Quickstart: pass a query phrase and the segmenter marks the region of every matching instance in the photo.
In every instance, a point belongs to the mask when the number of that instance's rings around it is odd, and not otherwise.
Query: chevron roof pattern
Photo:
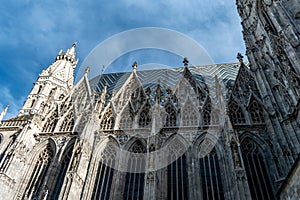
[[[239,69],[240,63],[230,63],[226,64],[218,64],[202,66],[189,66],[188,68],[196,80],[201,85],[207,84],[208,87],[215,88],[215,77],[216,75],[222,87],[224,94],[228,93],[226,86],[228,82],[233,83],[236,79]],[[180,67],[181,68],[173,68],[141,71],[137,71],[137,75],[139,78],[144,89],[149,88],[154,92],[159,81],[163,91],[168,88],[174,89],[174,88],[182,75],[184,68]],[[110,93],[112,92],[115,93],[120,89],[128,78],[131,72],[123,72],[121,73],[117,73],[103,74],[98,76],[94,78],[90,81],[91,87],[97,92],[101,92],[103,89],[105,84],[107,84],[107,92]],[[247,67],[249,63],[245,63]]]

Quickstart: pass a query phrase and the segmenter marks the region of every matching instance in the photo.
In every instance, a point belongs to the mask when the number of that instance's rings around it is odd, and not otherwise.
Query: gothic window
[[[142,128],[149,128],[151,124],[150,108],[150,105],[146,105],[142,112],[140,113],[139,122],[139,127]]]
[[[242,108],[234,101],[229,104],[229,115],[231,120],[233,124],[245,124],[246,122],[246,121]]]
[[[187,200],[188,198],[188,181],[187,166],[187,162],[185,153],[186,149],[182,143],[177,139],[175,139],[171,141],[171,142],[168,146],[168,156],[167,154],[168,163],[172,163],[167,166],[167,199],[178,200]]]
[[[66,176],[67,171],[71,158],[74,146],[75,143],[74,143],[70,145],[69,148],[66,149],[66,153],[64,157],[61,162],[59,172],[57,176],[56,182],[55,185],[52,196],[52,199],[58,199],[63,185],[64,179]]]
[[[45,179],[54,153],[50,145],[46,145],[48,146],[41,152],[33,163],[34,163],[34,165],[30,176],[25,180],[28,180],[27,186],[26,186],[24,195],[22,199],[26,199],[33,198],[31,199],[38,198],[38,195],[42,192]]]
[[[277,31],[271,19],[270,18],[267,13],[264,5],[262,5],[262,1],[258,1],[257,7],[258,9],[258,15],[265,28],[273,34],[276,35],[278,35]]]
[[[113,129],[115,119],[114,121],[114,117],[111,109],[108,109],[108,110],[104,115],[102,118],[102,120],[100,126],[102,130],[109,130]]]
[[[219,120],[219,112],[217,110],[213,110],[211,113],[211,124],[214,125],[218,125],[220,123]]]
[[[31,103],[30,108],[33,108],[34,105],[36,100],[34,98]]]
[[[62,123],[60,130],[61,131],[63,132],[72,131],[73,125],[74,127],[74,121],[73,112],[72,110],[68,112],[70,113],[65,117],[63,122]]]
[[[43,86],[41,84],[38,89],[37,93],[38,95],[41,91]]]
[[[119,126],[121,130],[122,129],[131,129],[133,125],[133,114],[130,109],[130,108],[127,107],[125,111],[122,113]]]
[[[49,97],[50,97],[54,96],[55,88],[51,89],[51,91],[49,93]]]
[[[116,162],[116,158],[117,154],[116,145],[112,143],[109,143],[101,153],[101,157],[100,155],[101,160],[99,161],[95,180],[94,185],[94,187],[91,200],[106,200],[113,199],[112,195],[113,193],[114,188],[113,183],[112,185],[115,172]]]
[[[212,107],[211,109],[211,105],[210,103],[206,105],[203,110],[203,124],[206,125],[210,125],[211,117],[211,113]]]
[[[166,116],[165,127],[171,127],[176,126],[176,112],[173,106],[172,106],[169,102],[165,108],[166,114]]]
[[[249,106],[249,110],[251,118],[253,123],[263,123],[264,121],[263,113],[263,109],[261,107],[258,103],[258,102],[254,100],[254,102],[253,100]]]
[[[202,190],[203,199],[212,200],[222,200],[224,199],[223,186],[221,176],[220,167],[218,157],[215,148],[213,148],[211,152],[203,157],[200,157],[199,162],[200,176],[201,180]],[[200,148],[199,150],[199,156],[200,154]]]
[[[126,200],[142,200],[143,198],[145,172],[144,174],[146,160],[145,159],[146,148],[140,141],[136,141],[130,149],[129,151],[131,152],[130,157],[128,161],[128,171],[125,178],[125,187],[123,195],[123,199]]]
[[[43,132],[53,132],[55,129],[58,119],[56,112],[56,110],[49,119],[48,117],[48,119],[43,128]]]
[[[18,132],[16,133],[15,133],[11,136],[10,137],[11,139],[6,147],[0,156],[0,171],[4,171],[8,165],[9,162],[13,153],[14,149],[13,147],[12,149],[12,147],[16,140],[17,136],[20,133]],[[0,145],[3,139],[3,135],[1,134],[0,133],[1,138]]]
[[[242,142],[241,147],[243,160],[245,165],[246,172],[249,184],[251,196],[252,196],[252,199],[262,199],[260,200],[269,199],[274,199],[273,193],[272,190],[271,185],[262,154],[258,147],[254,142],[249,139],[246,139],[246,140]]]
[[[197,126],[198,124],[198,120],[196,111],[194,110],[192,104],[190,103],[188,103],[184,108],[182,115],[182,126]]]

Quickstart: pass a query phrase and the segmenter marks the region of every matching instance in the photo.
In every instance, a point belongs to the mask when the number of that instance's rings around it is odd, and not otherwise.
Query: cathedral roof
[[[205,84],[209,87],[215,87],[215,77],[216,75],[219,81],[221,83],[224,94],[228,94],[228,84],[233,85],[238,73],[240,63],[229,63],[227,64],[215,64],[203,66],[192,66],[188,67],[191,73],[198,83],[200,85],[205,85]],[[149,88],[153,91],[155,91],[158,82],[160,82],[161,88],[165,89],[169,88],[174,89],[182,74],[184,70],[184,66],[179,68],[172,68],[151,70],[137,71],[137,74],[144,89]],[[98,76],[90,80],[90,84],[95,91],[98,92],[102,91],[105,85],[107,85],[107,93],[116,93],[123,85],[128,78],[132,72],[121,72],[117,73],[103,74]]]
[[[23,116],[19,116],[5,120],[3,120],[3,122],[7,122],[20,121],[26,121],[32,119],[33,115],[21,115]]]

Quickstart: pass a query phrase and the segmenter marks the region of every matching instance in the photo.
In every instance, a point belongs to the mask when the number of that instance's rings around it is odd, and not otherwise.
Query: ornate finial
[[[238,53],[237,55],[237,59],[238,59],[240,63],[243,63],[243,57],[241,53]]]
[[[132,67],[135,72],[138,66],[138,63],[135,61],[132,66]]]
[[[88,74],[90,71],[90,67],[88,65],[85,70],[85,74]]]
[[[151,92],[151,88],[149,87],[148,87],[145,92],[146,92],[147,96],[150,96],[152,91]]]
[[[162,93],[160,85],[160,79],[158,79],[157,87],[155,93],[156,91],[155,98],[156,102],[159,103],[160,103],[162,97]]]
[[[188,63],[189,63],[188,59],[185,57],[183,61],[185,67],[188,67]]]
[[[74,42],[72,46],[72,47],[76,47],[77,46],[77,42]]]

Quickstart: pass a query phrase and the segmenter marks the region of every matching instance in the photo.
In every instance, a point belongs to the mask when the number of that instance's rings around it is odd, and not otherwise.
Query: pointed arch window
[[[233,101],[229,105],[229,113],[230,119],[231,119],[233,124],[245,124],[246,122],[246,121],[243,110],[242,109],[237,103]]]
[[[223,200],[224,198],[223,186],[221,177],[221,173],[220,166],[216,150],[214,147],[211,152],[204,156],[201,156],[200,152],[200,148],[204,147],[200,147],[198,153],[200,157],[199,160],[199,170],[202,189],[202,193],[203,199],[212,200]]]
[[[165,125],[163,126],[168,127],[172,127],[176,126],[176,112],[173,106],[169,103],[165,108],[166,114],[166,118]]]
[[[260,106],[256,100],[255,100],[251,102],[249,106],[249,110],[251,118],[253,123],[259,124],[264,122],[263,111],[262,107]]]
[[[31,103],[30,108],[34,108],[33,107],[36,101],[34,98]]]
[[[262,154],[257,145],[255,142],[249,139],[244,140],[241,145],[242,155],[245,166],[247,177],[249,183],[250,191],[252,199],[262,199],[260,200],[274,199],[270,181],[263,158]]]
[[[210,125],[211,119],[211,113],[212,107],[210,103],[208,104],[204,107],[203,114],[203,124],[206,125]]]
[[[129,157],[127,168],[128,166],[128,173],[126,174],[125,181],[125,188],[123,194],[123,199],[126,200],[142,200],[143,198],[145,173],[144,173],[146,162],[145,158],[146,148],[140,141],[136,141],[132,146],[129,151],[132,152],[130,158]]]
[[[42,195],[45,179],[51,163],[54,153],[50,145],[47,145],[45,149],[40,153],[34,162],[34,164],[30,177],[29,176],[27,180],[29,180],[26,187],[25,192],[22,199],[30,199],[39,198],[39,195]]]
[[[73,143],[67,148],[65,152],[66,152],[62,161],[60,165],[59,172],[57,176],[55,186],[52,195],[52,199],[58,199],[62,189],[65,176],[66,176],[67,171],[72,155],[73,150],[75,143]]]
[[[187,161],[185,153],[186,149],[183,143],[177,139],[173,139],[170,143],[167,148],[168,148],[168,156],[167,154],[168,163],[172,163],[167,166],[167,199],[178,200],[187,200],[188,198],[188,182],[187,165]]]
[[[57,118],[56,110],[49,119],[48,119],[43,128],[43,132],[53,132],[55,129],[56,125],[58,121],[58,116]]]
[[[52,88],[49,93],[49,97],[53,97],[56,90],[56,88]]]
[[[211,124],[214,125],[218,125],[220,122],[219,116],[219,112],[217,110],[213,110],[211,113]]]
[[[99,161],[95,179],[93,192],[92,195],[92,200],[106,200],[113,199],[113,192],[114,188],[113,181],[115,172],[115,168],[117,163],[116,155],[117,157],[117,151],[116,147],[118,147],[113,143],[108,143],[103,151],[101,152],[100,161]]]
[[[193,107],[191,103],[188,103],[184,108],[182,115],[182,126],[196,126],[198,125],[198,121],[197,114]]]
[[[264,27],[273,34],[276,35],[278,35],[278,33],[272,21],[268,15],[265,8],[267,7],[261,4],[263,4],[262,1],[257,1],[258,16],[263,24]]]
[[[40,84],[37,92],[38,95],[41,91],[43,86],[41,85]]]
[[[146,105],[143,110],[140,114],[139,121],[139,127],[144,128],[149,128],[151,125],[151,120],[150,109],[150,105]]]
[[[104,115],[102,118],[102,120],[100,124],[100,128],[103,130],[109,130],[113,129],[114,124],[115,120],[111,109],[109,109]]]
[[[74,121],[73,112],[72,110],[68,112],[70,113],[67,115],[62,123],[60,131],[64,132],[71,131],[72,131],[73,125],[74,127]]]
[[[11,136],[9,137],[11,138],[8,144],[0,156],[0,171],[5,171],[6,167],[7,168],[12,156],[13,152],[12,153],[13,149],[14,148],[11,148],[14,143],[15,142],[17,137],[19,133],[20,132],[15,133]],[[3,136],[4,135],[0,134],[2,140],[3,140]]]
[[[119,126],[121,130],[122,129],[131,129],[133,125],[133,114],[131,110],[129,109],[131,108],[126,108],[126,109],[122,114],[122,115]]]

